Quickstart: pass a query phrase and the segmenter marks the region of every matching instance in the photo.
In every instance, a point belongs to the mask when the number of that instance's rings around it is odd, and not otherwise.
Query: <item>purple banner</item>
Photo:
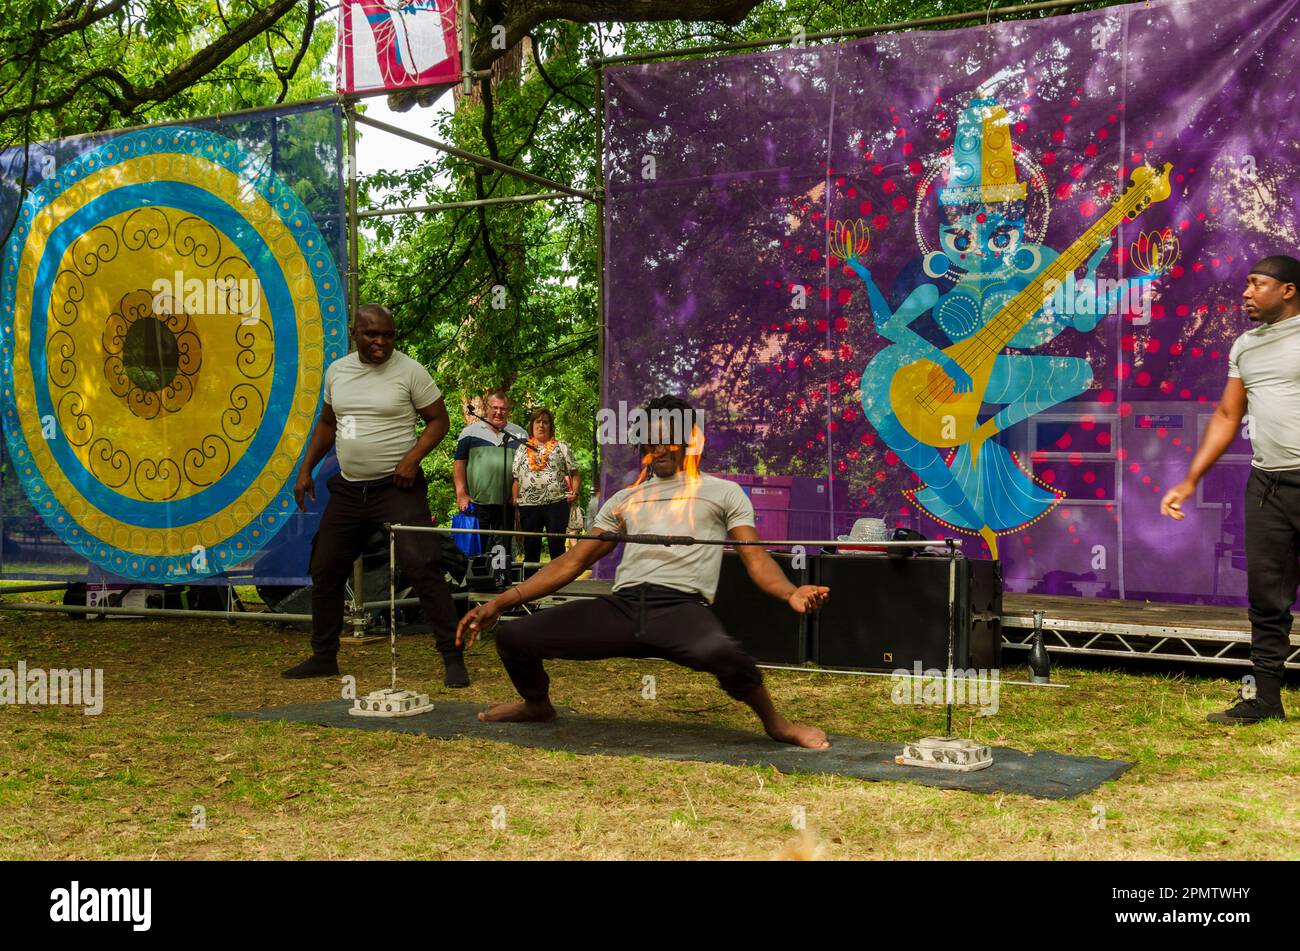
[[[1269,254],[1294,253],[1300,145],[1290,127],[1297,112],[1294,50],[1300,47],[1296,0],[1196,1],[1123,6],[1080,15],[874,38],[840,45],[609,69],[606,74],[606,337],[603,406],[615,412],[665,391],[682,393],[705,413],[705,470],[743,475],[767,539],[833,538],[867,516],[962,540],[969,556],[1002,558],[1008,590],[1118,597],[1236,602],[1244,595],[1243,489],[1252,454],[1245,433],[1202,484],[1182,523],[1159,517],[1160,496],[1182,478],[1225,382],[1229,346],[1250,325],[1239,300],[1250,263]],[[602,496],[632,482],[638,465],[634,446],[604,447]]]

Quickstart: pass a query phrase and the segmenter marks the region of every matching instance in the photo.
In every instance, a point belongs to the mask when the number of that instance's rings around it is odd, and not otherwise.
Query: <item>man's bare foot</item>
[[[825,733],[820,729],[813,726],[783,720],[778,724],[765,727],[767,735],[777,741],[812,749],[822,749],[830,747],[830,743]]]
[[[829,748],[830,744],[824,732],[815,727],[791,722],[777,712],[773,701],[766,687],[760,685],[747,696],[743,698],[743,702],[750,706],[761,721],[768,736],[777,741],[812,749]]]
[[[495,704],[477,714],[479,720],[486,722],[550,722],[557,718],[556,710],[549,701],[536,702],[519,702]]]

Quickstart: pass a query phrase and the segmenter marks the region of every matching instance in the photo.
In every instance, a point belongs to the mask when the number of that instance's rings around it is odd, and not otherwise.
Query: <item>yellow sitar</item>
[[[920,442],[940,448],[968,443],[979,424],[978,417],[997,356],[1051,297],[1049,290],[1072,278],[1075,271],[1122,220],[1133,220],[1150,205],[1165,200],[1170,194],[1170,162],[1159,169],[1144,165],[1134,169],[1124,193],[1068,248],[1037,275],[972,336],[942,351],[971,377],[971,391],[956,393],[953,382],[940,365],[925,357],[899,368],[890,385],[890,403],[903,427]]]

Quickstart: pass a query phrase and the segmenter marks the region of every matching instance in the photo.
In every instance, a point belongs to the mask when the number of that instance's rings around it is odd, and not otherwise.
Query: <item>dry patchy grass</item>
[[[1223,680],[1129,670],[1057,669],[1066,692],[1004,687],[997,717],[958,716],[959,732],[993,744],[1132,760],[1136,766],[1121,778],[1073,801],[1047,801],[753,768],[540,751],[480,740],[439,741],[417,736],[220,718],[222,712],[337,697],[337,681],[284,682],[278,671],[304,656],[307,635],[263,624],[196,621],[72,621],[62,616],[0,613],[0,666],[104,668],[106,699],[100,717],[61,707],[0,707],[0,859],[41,858],[514,858],[637,859],[819,857],[932,859],[1293,858],[1300,856],[1300,738],[1294,721],[1227,730],[1203,721],[1231,695]],[[656,662],[553,663],[556,704],[599,715],[754,726],[747,709],[730,701],[708,677]],[[786,712],[835,732],[898,741],[942,730],[942,709],[893,706],[889,681],[770,671],[768,685]],[[427,638],[402,639],[402,682],[443,698],[489,702],[512,694],[490,644],[469,657],[474,686],[466,692],[442,689],[440,661]],[[346,648],[341,660],[363,691],[387,684],[388,646],[383,642]],[[657,701],[641,699],[641,675],[657,676]],[[206,830],[190,827],[195,805],[206,811]],[[807,833],[793,828],[796,806],[807,814]],[[495,806],[504,807],[505,830],[492,828]],[[1300,691],[1285,695],[1290,709],[1300,711]],[[1096,805],[1105,809],[1105,828],[1095,828]]]

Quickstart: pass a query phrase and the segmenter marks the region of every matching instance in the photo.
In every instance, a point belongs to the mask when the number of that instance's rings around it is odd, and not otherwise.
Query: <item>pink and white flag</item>
[[[340,10],[338,89],[346,94],[454,83],[460,80],[459,46],[457,22],[457,0],[343,0]]]

